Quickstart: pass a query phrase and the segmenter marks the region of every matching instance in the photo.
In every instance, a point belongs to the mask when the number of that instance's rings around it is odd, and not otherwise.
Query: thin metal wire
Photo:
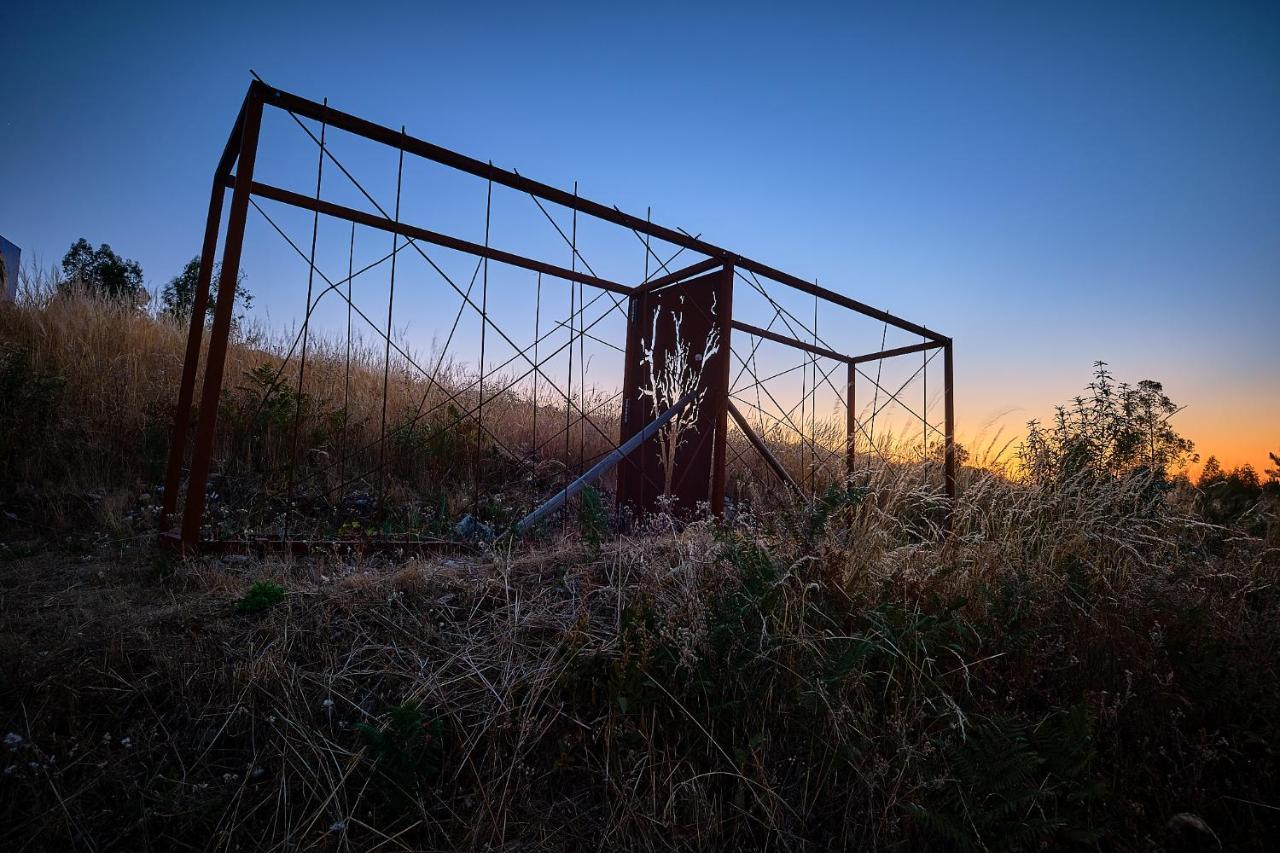
[[[444,406],[456,401],[464,394],[474,388],[476,383],[473,381],[453,393],[427,411],[421,412],[407,422],[398,426],[397,430],[410,429],[423,417],[429,416]],[[500,393],[504,393],[520,381],[537,371],[541,373],[541,365],[547,363],[567,347],[571,346],[571,342],[567,342],[559,347],[545,359],[535,368],[531,368],[524,373],[514,382],[505,387]],[[255,205],[264,218],[299,256],[305,260],[306,255],[261,208]],[[413,359],[410,355],[391,340],[390,345],[407,363],[421,374],[429,379],[433,376]],[[380,327],[357,306],[349,302],[349,305],[362,320],[381,337],[385,337]],[[331,463],[330,465],[314,471],[303,479],[310,479],[328,472],[338,463]],[[519,351],[496,369],[500,371],[521,357],[528,357]],[[607,317],[613,309],[609,308],[586,328],[592,328]],[[376,439],[357,449],[357,453],[372,448],[380,439]],[[485,431],[505,452],[511,453],[490,431]],[[569,398],[552,382],[552,386],[569,402]],[[317,268],[316,272],[327,282],[330,281],[323,272]],[[480,268],[477,262],[476,272],[473,276],[472,285]],[[552,333],[541,336],[545,341]],[[593,299],[588,305],[593,304],[597,300]],[[353,479],[363,478],[363,474]],[[468,303],[463,302],[463,308]],[[369,473],[377,469],[370,469]],[[544,373],[543,378],[548,379]],[[469,410],[468,415],[474,410]],[[341,295],[341,291],[336,291]]]
[[[816,353],[812,357],[813,380],[812,385],[813,400],[811,407],[811,449],[816,443],[816,424],[818,380],[818,363]],[[816,292],[814,298],[813,333],[814,345],[817,346],[818,336],[818,324],[819,302]],[[817,460],[816,451],[811,450],[811,463],[814,467],[812,483],[816,481],[817,470],[816,472]],[[815,287],[818,283],[815,278]]]
[[[883,359],[877,361],[877,375],[874,381],[875,385],[875,389],[873,397],[873,414],[871,418],[870,429],[870,434],[874,439],[875,429],[875,412],[877,412],[876,405],[878,398],[880,387],[880,380],[882,375]],[[887,336],[887,321],[882,331],[882,342],[880,347],[881,352],[884,349]]]
[[[754,336],[750,336],[752,341],[751,351],[748,355],[747,359],[743,360],[743,365],[730,383],[731,388],[737,387],[739,382],[744,374],[753,372],[755,368],[748,368],[747,363],[756,364],[755,358],[757,351],[764,341],[764,337]],[[766,331],[772,331],[774,325],[780,317],[780,313],[776,311],[765,328]],[[790,373],[792,369],[788,369],[782,373]]]
[[[393,253],[390,278],[384,353],[384,373],[382,393],[382,403],[378,469],[379,475],[378,498],[380,508],[384,505],[385,495],[385,470],[386,428],[389,386],[390,360],[396,269],[396,250],[398,242],[398,229],[393,231]],[[396,189],[395,222],[399,224],[404,155],[403,139],[406,129],[402,126]]]
[[[749,383],[730,386],[734,393],[755,389],[762,384],[782,377],[790,374],[807,366],[807,364],[796,364],[763,378],[759,378],[754,368],[741,370],[741,374],[747,374],[753,381]]]
[[[342,295],[339,289],[342,284],[349,285],[346,298],[348,314],[354,305],[350,295],[350,286],[354,279],[392,259],[394,253],[387,253],[378,260],[370,263],[341,280],[334,282],[317,268],[316,272],[328,286],[315,297],[310,309],[304,317],[304,321],[309,319],[325,296],[332,292],[337,292]],[[273,396],[279,380],[290,363],[301,342],[302,332],[301,327],[295,335],[283,360],[274,373],[266,391],[259,400],[250,421],[256,418]],[[251,205],[305,262],[309,257],[283,231],[252,197],[249,201]],[[369,323],[377,331],[376,324]],[[406,244],[399,249],[408,248]]]
[[[445,400],[438,403],[430,410],[422,414],[425,416],[460,398],[467,390],[474,386],[474,383],[457,391]],[[500,395],[515,387],[525,379],[535,372],[535,367],[530,369],[516,377],[503,388],[495,392],[495,396]],[[440,429],[449,429],[458,424],[474,413],[474,408],[457,414],[450,423],[440,425]],[[558,347],[542,361],[547,363],[554,359],[562,351],[566,349],[572,350],[572,338]],[[567,437],[571,432],[572,424],[567,412],[565,427],[547,440],[546,445],[560,436],[563,432]],[[604,313],[595,319],[587,328],[592,327],[608,317],[612,309],[607,308]],[[494,436],[492,432],[486,429],[486,434],[498,445],[511,455],[509,450]],[[371,469],[363,474],[348,479],[347,483],[353,482],[361,478],[376,469]],[[558,387],[551,383],[566,401],[572,405],[572,400],[563,393]],[[611,450],[616,450],[618,446],[605,436],[606,441],[609,445]],[[377,442],[372,442],[361,449],[367,449]],[[513,356],[507,363],[515,360],[519,356]],[[584,416],[589,413],[579,413]],[[335,488],[341,488],[345,483]],[[330,492],[335,491],[332,488]],[[311,476],[315,476],[314,472]],[[540,372],[540,365],[538,369]]]
[[[779,424],[787,427],[799,436],[803,445],[807,438],[803,429],[792,420],[792,415],[800,405],[799,401],[788,409],[781,405],[764,384],[765,380],[758,380],[754,385],[758,390],[762,389],[780,413],[781,417],[765,410],[758,402],[754,404],[739,395],[741,391],[750,390],[751,386],[736,390],[730,395],[759,412],[762,417],[766,415]],[[855,366],[855,375],[860,374],[884,390],[887,398],[884,403],[874,409],[872,417],[892,403],[896,402],[914,416],[920,417],[898,397],[902,391],[924,368],[919,368],[901,384],[895,392],[890,392]],[[857,430],[861,432],[876,453],[887,462],[888,457],[867,432],[861,421],[855,419]],[[835,392],[842,405],[847,405],[839,391],[829,380],[830,371],[823,372],[824,377]],[[937,355],[938,349],[930,350],[925,365]],[[733,356],[745,364],[745,360],[734,350]],[[804,365],[796,365],[783,372],[789,372],[799,369]],[[930,424],[930,428],[937,432],[937,428]],[[816,448],[816,441],[810,446]],[[764,428],[761,419],[762,433]]]
[[[481,434],[484,429],[483,423],[484,389],[486,345],[488,278],[489,261],[487,255],[483,260],[479,380],[477,414],[478,430],[475,439],[475,453],[473,469],[474,492],[473,503],[473,513],[478,513],[480,489],[482,455],[480,443],[482,439]],[[487,184],[484,242],[485,249],[489,248],[492,198],[492,179]]]
[[[287,538],[296,499],[294,476],[297,463],[299,426],[302,412],[305,374],[309,339],[309,327],[315,270],[315,257],[318,235],[318,221],[319,215],[318,210],[313,213],[313,224],[308,262],[308,280],[306,296],[306,309],[302,329],[302,347],[299,366],[288,473],[288,502],[285,509],[283,537]],[[317,159],[317,173],[315,197],[319,201],[322,184],[327,122],[321,121],[320,152]],[[327,97],[323,103],[327,111]]]
[[[582,262],[588,273],[598,277],[594,269],[587,260],[579,251],[575,244],[551,215],[540,198],[532,193],[528,193],[530,198],[559,235],[564,243],[571,248],[572,255]],[[611,301],[614,308],[625,315],[625,310],[616,295],[608,291],[602,291],[592,300],[607,296]],[[513,173],[519,175],[518,170],[513,170]],[[576,218],[576,210],[574,214]]]
[[[604,347],[619,353],[624,353],[626,349],[600,337],[580,330],[575,333],[575,336],[579,336],[599,344]],[[580,309],[576,314],[578,318],[583,318],[583,313]],[[556,326],[562,326],[567,325],[562,321],[557,320]]]
[[[897,395],[924,370],[923,366],[912,373],[898,388],[896,392],[889,392],[887,388],[879,387],[885,392],[886,398],[885,402],[874,411],[878,412],[886,408],[892,403],[896,403],[914,418],[921,420],[921,416],[912,407],[908,405]],[[940,352],[941,348],[929,350],[930,354],[926,360],[926,366]],[[855,372],[874,383],[876,381],[855,365]],[[942,431],[932,424],[928,424],[928,428],[942,436]]]
[[[567,371],[568,392],[567,396],[571,401],[573,388],[573,370],[574,356],[573,349],[574,339],[573,328],[576,292],[572,281],[569,282],[570,307],[568,319],[569,345]],[[571,420],[571,406],[566,404],[564,460],[563,468],[564,488],[566,491],[570,480],[569,465],[571,442],[570,424]],[[576,269],[577,252],[576,247],[576,211],[573,220],[573,232],[574,236],[570,243],[571,255],[571,270]],[[562,524],[567,527],[567,504],[562,519]]]
[[[802,353],[801,369],[801,392],[799,404],[800,410],[799,419],[802,429],[805,423],[806,405],[808,397],[807,387],[808,379],[808,366],[813,356],[807,353]],[[800,484],[802,491],[806,483],[806,473],[803,455],[803,443],[799,460],[800,478]],[[800,434],[803,436],[803,429]]]
[[[538,346],[540,335],[540,311],[542,280],[542,274],[538,271],[536,280],[535,303],[535,334],[533,348],[535,364],[539,362]],[[536,371],[532,378],[533,389],[532,394],[532,437],[531,446],[535,449],[538,445],[537,423],[538,413],[538,377]]]
[[[650,262],[651,256],[655,257],[652,252],[650,235],[646,232],[643,241],[645,251],[644,258],[645,265],[644,279],[647,283],[650,277]],[[639,506],[648,506],[645,486],[647,478],[643,476],[639,478],[638,491]],[[646,206],[646,223],[651,223],[651,206]],[[645,465],[642,461],[637,467],[641,471],[645,470]],[[632,301],[644,301],[642,296],[639,300],[633,296]],[[641,400],[633,400],[632,405],[638,404]],[[643,335],[643,330],[639,329],[637,333]],[[639,304],[635,310],[639,313]],[[655,365],[650,365],[651,372]]]
[[[801,437],[802,441],[806,438],[804,431],[801,427],[797,426],[790,416],[790,413],[784,411],[783,407],[772,394],[767,387],[760,386],[771,402],[780,412],[784,412],[783,416],[792,429]],[[745,363],[740,355],[730,347],[731,354],[741,362]],[[750,405],[749,401],[743,401],[748,403]],[[796,408],[793,406],[792,411]]]
[[[414,240],[408,240],[409,244],[417,251],[419,255],[423,257],[437,272],[455,291],[461,294],[461,290],[444,272],[426,253]],[[328,152],[329,158],[336,163],[343,172],[361,192],[383,215],[385,218],[386,212],[369,194],[350,173],[349,171],[338,162],[332,152]],[[775,308],[785,315],[792,316],[785,308],[781,308],[763,289],[757,282],[756,287]],[[311,136],[313,140],[316,140],[314,136],[301,120],[297,116],[290,112],[290,115],[304,132]],[[502,330],[495,326],[495,331],[499,333],[504,339],[514,347],[514,345]],[[824,381],[832,387],[839,396],[839,391],[830,383],[829,374],[824,374]],[[527,354],[522,351],[518,353],[518,357],[523,357],[526,361],[530,360]],[[558,392],[559,391],[562,396],[567,396],[559,388],[552,383]],[[680,231],[687,236],[693,237],[688,232],[681,228]],[[474,304],[464,296],[464,300],[474,308]],[[790,323],[786,321],[784,316],[784,324],[786,324],[790,331]],[[535,364],[534,369],[540,371],[540,367]],[[741,274],[740,273],[737,267],[735,267],[735,273]],[[572,406],[572,401],[567,399],[568,404]],[[537,201],[536,195],[534,200]],[[616,306],[616,298],[614,301]],[[862,373],[865,377],[866,373]],[[862,426],[858,426],[861,430]],[[596,432],[599,432],[598,427]],[[754,271],[752,275],[754,278]],[[693,239],[697,239],[695,236]],[[870,379],[869,375],[867,378]],[[594,424],[592,424],[593,428]]]
[[[588,416],[587,395],[585,377],[587,370],[587,361],[585,355],[585,341],[588,336],[593,340],[608,344],[601,339],[586,334],[587,327],[585,313],[586,305],[584,284],[577,281],[578,287],[574,288],[571,280],[570,307],[570,316],[566,323],[558,324],[567,326],[569,333],[569,339],[567,345],[570,349],[569,360],[569,373],[567,377],[569,385],[569,393],[560,392],[566,399],[566,432],[571,422],[572,409],[576,408],[579,414],[579,466],[583,464],[585,449],[585,436],[586,426],[584,422],[593,420]],[[810,456],[815,464],[817,458],[816,425],[817,393],[820,382],[818,373],[822,373],[821,380],[830,385],[829,371],[820,371],[818,358],[814,356],[809,360],[804,387],[806,393],[802,399],[801,425],[804,421],[804,406],[808,406],[809,420],[809,432]],[[518,350],[516,358],[522,358],[530,363],[532,367],[525,375],[532,374],[535,388],[535,396],[537,391],[537,374],[543,372],[541,354],[538,348],[538,343],[543,337],[540,332],[540,316],[535,325],[535,338],[533,346],[533,359],[530,360],[526,350]],[[462,307],[469,305],[475,307],[469,296],[470,290],[465,295],[449,278],[422,249],[415,241],[407,240],[405,245],[411,245],[457,291],[463,296]],[[579,377],[578,397],[576,405],[572,393],[572,367],[573,357],[572,348],[576,337],[579,351],[578,357]],[[482,342],[488,325],[494,325],[495,331],[509,341],[506,335],[487,315],[487,280],[486,282],[485,292],[482,298],[483,307],[480,309],[482,326]],[[755,354],[753,347],[749,362],[744,360],[737,356],[743,363],[744,369],[757,379],[756,385],[756,394],[758,403],[762,389],[767,393],[767,389],[763,389],[757,377]],[[485,403],[484,382],[484,376],[486,368],[482,354],[480,389],[478,405],[477,419],[483,426],[483,407]],[[391,340],[391,319],[392,307],[389,299],[387,334],[384,336],[387,342],[387,349],[384,355],[385,364],[389,365],[389,351],[393,344]],[[574,234],[570,241],[573,253],[572,260],[576,272],[576,260],[581,257],[577,250],[576,241],[576,227],[577,211],[575,207],[574,212]],[[387,402],[387,371],[384,365],[384,394],[383,405],[384,411],[382,432],[384,436],[386,432],[385,413]],[[818,321],[817,298],[815,294],[815,309],[813,325],[813,338],[815,342],[821,340],[818,331]],[[790,327],[784,315],[790,315],[789,311],[780,308],[775,304],[775,319],[782,318],[784,323]],[[879,380],[882,374],[878,369],[875,383],[877,388],[876,405],[876,413],[884,406],[879,406],[878,391],[883,390]],[[648,278],[649,258],[651,251],[647,232],[644,241],[646,249],[646,279]],[[396,220],[398,224],[400,202],[401,178],[398,177],[397,187]],[[349,320],[348,325],[350,330],[350,310],[352,305],[350,280],[352,276],[349,268],[348,285],[348,310]],[[924,414],[921,419],[926,425],[925,432],[927,436],[929,426],[927,418],[927,384]],[[392,291],[394,291],[395,258],[393,253],[392,260],[392,274],[393,278]],[[321,160],[328,153],[329,158],[337,160],[330,153],[326,152],[322,143]],[[539,275],[538,286],[538,311],[540,315],[540,289],[541,281]],[[404,146],[402,142],[400,153],[401,165],[402,169],[404,155]],[[614,303],[617,308],[617,301],[612,294],[605,293]],[[930,358],[926,355],[922,369],[926,367]],[[537,435],[535,426],[534,444],[537,445]],[[568,436],[566,436],[566,457],[568,452]],[[398,251],[395,240],[393,240],[394,251]],[[598,407],[594,405],[590,407],[593,413]],[[772,299],[765,293],[766,298],[773,304]],[[803,430],[799,430],[799,434],[804,437]],[[349,173],[343,168],[344,173],[351,177]],[[790,423],[790,414],[785,418]],[[486,233],[486,247],[488,244],[488,237]],[[816,463],[813,470],[816,477]],[[578,190],[575,184],[575,197]],[[487,279],[487,260],[485,270]],[[347,342],[350,347],[350,335]],[[536,202],[537,197],[531,195]],[[886,401],[884,405],[888,405],[890,401]],[[896,395],[890,395],[891,400]],[[882,334],[882,348],[884,337]],[[487,222],[486,231],[489,231]],[[758,340],[755,347],[759,346]],[[402,127],[402,135],[405,133]],[[399,353],[399,347],[395,347]],[[837,388],[837,396],[840,396]],[[885,331],[887,334],[887,323]],[[557,385],[556,390],[560,391]]]
[[[752,352],[750,357],[751,361],[753,375],[755,375],[758,368],[756,360],[756,351],[758,347],[763,340],[762,338],[756,338],[753,342]],[[761,383],[757,382],[755,387],[757,402],[758,406],[761,402],[760,393]],[[763,431],[763,419],[760,419],[759,424]]]
[[[923,368],[918,368],[892,392],[855,366],[855,375],[861,375],[882,391],[886,397],[885,401],[874,409],[874,414],[882,411],[892,403],[896,403],[915,418],[920,419],[920,415],[899,397],[902,392],[921,372]],[[799,369],[802,365],[796,365],[748,385],[733,388],[735,394],[761,386],[772,379]],[[829,377],[843,362],[838,362],[828,371],[818,370],[828,386],[832,388],[842,406],[847,405],[843,395],[839,389],[831,383]],[[926,366],[938,353],[940,349],[936,348],[929,351],[925,362]],[[799,406],[798,402],[785,411],[787,416],[792,415]],[[942,434],[935,426],[929,423],[929,428]],[[741,361],[741,357],[735,355]]]
[[[436,363],[430,374],[426,375],[427,385],[415,409],[415,416],[411,422],[416,423],[416,416],[422,413],[422,409],[433,387],[444,390],[437,377],[440,373],[460,323],[462,315],[467,306],[464,300],[459,305],[444,345],[437,356]],[[468,285],[466,293],[468,297],[473,290],[481,268],[482,261],[478,260]]]
[[[928,385],[927,381],[928,377],[927,366],[928,362],[927,351],[922,351],[922,411],[921,415],[922,425],[922,454],[926,460],[928,456],[928,431],[929,427],[928,420]],[[922,342],[925,340],[922,335]]]
[[[478,312],[478,308],[470,298],[453,280],[421,247],[418,242],[408,237],[407,242],[454,291],[463,297],[464,302]],[[336,158],[331,151],[326,151],[329,158],[384,217],[390,219],[386,211]],[[526,350],[520,349],[503,330],[489,319],[487,323],[516,353],[516,357],[532,363]],[[288,113],[303,131],[315,141],[315,136],[293,112]],[[608,441],[613,441],[593,423],[591,425],[601,437]],[[564,393],[544,373],[543,377],[564,397]],[[614,306],[619,308],[616,298],[609,294],[614,302]],[[540,365],[533,365],[534,369],[541,372]],[[572,405],[572,401],[567,399],[567,404]],[[414,363],[414,367],[421,369]],[[576,246],[574,252],[576,257]]]
[[[499,393],[504,393],[519,382],[533,374],[541,373],[543,379],[547,381],[567,405],[566,419],[567,424],[572,410],[575,406],[571,396],[564,391],[542,371],[542,366],[548,363],[567,347],[571,349],[573,341],[572,336],[538,364],[534,364]],[[375,333],[387,340],[389,344],[406,363],[433,382],[434,375],[425,370],[413,357],[390,339],[374,321],[348,298],[348,305]],[[453,393],[427,411],[419,413],[407,422],[398,426],[396,430],[411,429],[421,418],[432,414],[444,406],[456,401],[474,386],[474,381]],[[307,256],[278,224],[251,198],[250,200],[254,207],[299,257],[305,261]],[[529,361],[527,350],[520,350],[512,345],[518,352],[497,368],[499,372],[519,358]],[[361,479],[377,470],[376,466],[360,474],[349,478],[333,489],[328,493]],[[336,462],[310,472],[304,479],[309,480],[321,476],[334,468],[338,464]],[[588,420],[592,427],[614,450],[618,445],[593,422]],[[492,432],[486,429],[486,434],[505,452],[513,458],[517,458]],[[601,291],[586,304],[577,309],[585,314],[585,309],[594,304],[606,295],[608,291]],[[336,285],[318,267],[316,272],[329,285],[329,289],[343,295]],[[608,317],[615,308],[611,307],[584,328],[590,329]],[[463,293],[428,257],[428,261],[457,292]],[[475,304],[469,298],[472,286],[469,286],[459,310],[468,305],[475,308]],[[475,410],[469,410],[450,424],[441,426],[447,429],[459,423]],[[379,438],[355,450],[351,455],[367,450],[380,442]],[[671,263],[683,252],[685,248],[679,248],[666,263]],[[471,285],[473,285],[480,266],[478,261],[476,269],[473,273]],[[510,344],[510,339],[502,333],[501,328],[494,327]],[[398,249],[386,257],[391,259],[398,253]],[[336,161],[330,151],[329,160]],[[541,336],[544,340],[553,333]]]
[[[777,427],[786,429],[796,434],[799,440],[799,447],[802,453],[808,442],[808,436],[803,429],[796,426],[794,422],[787,418],[779,416],[766,410],[761,410],[761,414],[773,421]],[[839,459],[839,454],[827,448],[816,445],[811,449],[828,457]],[[731,395],[732,399],[754,409],[754,404],[748,399],[735,395]]]
[[[788,318],[793,321],[805,332],[809,332],[808,328],[794,314],[774,300],[761,283],[754,272],[750,271],[750,279],[743,275],[738,267],[735,267],[735,274],[764,297],[775,309],[775,319],[781,319],[792,337],[798,339],[800,338]],[[830,374],[836,369],[835,365],[831,370],[823,371],[823,382],[829,386],[843,405],[844,399],[843,394],[835,384],[830,381]],[[819,335],[814,330],[813,334],[819,343],[829,349],[835,349]],[[770,329],[774,321],[770,320]],[[688,236],[687,232],[680,230]]]
[[[580,328],[578,335],[579,357],[579,412],[583,412],[586,404],[586,389],[585,376],[586,370],[585,347],[585,331],[581,330],[582,318],[579,314],[578,324]],[[585,470],[583,466],[585,453],[585,417],[579,416],[579,458],[577,471],[579,475]],[[574,263],[579,254],[577,247],[577,234],[578,212],[575,206],[572,216],[572,247]],[[582,304],[584,300],[583,286],[581,282],[577,284],[578,292],[578,304]],[[573,189],[575,200],[578,196],[578,184],[575,180]],[[571,269],[575,268],[571,262]]]
[[[406,244],[413,247],[418,253],[441,277],[457,293],[462,296],[464,305],[468,305],[475,310],[479,310],[475,304],[470,298],[470,288],[464,293],[461,289],[427,253],[412,239],[408,239]],[[385,218],[389,218],[385,209],[368,192],[363,186],[336,157],[331,151],[325,151],[329,158],[340,170],[365,197]],[[490,320],[485,318],[484,328],[492,326],[502,339],[517,351],[516,359],[522,357],[527,361],[530,361],[527,352],[517,347],[513,341],[506,335],[504,331]],[[425,371],[402,350],[391,341],[389,335],[385,335],[388,345],[396,349],[398,353],[403,357],[417,370],[428,376],[429,379],[433,379],[433,376]],[[303,131],[315,141],[315,136],[297,116],[290,112],[289,114]],[[288,242],[293,243],[277,226],[276,229]],[[403,162],[403,146],[401,146],[400,157]],[[492,433],[486,430],[486,432],[492,438],[497,438]],[[539,365],[534,365],[534,370],[539,370]],[[398,224],[398,209],[395,222]],[[377,330],[377,326],[371,323],[370,324]],[[262,212],[260,207],[255,204],[259,211]],[[393,254],[393,262],[394,260],[394,254],[398,253],[398,249]],[[397,206],[399,203],[399,196],[397,196]],[[601,433],[606,440],[610,439]],[[357,307],[356,309],[357,313],[361,313]],[[571,404],[571,400],[566,401]],[[559,388],[552,383],[554,387]]]
[[[351,305],[353,298],[352,286],[355,231],[355,222],[351,223],[347,285],[347,317],[345,347],[345,369],[344,376],[342,436],[343,457],[343,465],[339,475],[345,475],[345,455],[349,448],[349,391],[350,387],[352,320]]]

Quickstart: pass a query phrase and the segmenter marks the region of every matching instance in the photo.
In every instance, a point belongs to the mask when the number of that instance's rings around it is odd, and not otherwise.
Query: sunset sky
[[[1203,454],[1262,468],[1280,445],[1280,4],[1028,4],[724,4],[354,4],[70,4],[17,0],[6,5],[0,77],[5,82],[0,134],[0,234],[22,247],[25,260],[52,265],[80,235],[140,261],[156,289],[199,250],[211,173],[253,69],[270,83],[544,181],[654,218],[950,335],[955,339],[960,441],[1041,418],[1082,389],[1096,360],[1105,360],[1122,380],[1158,379],[1186,409],[1175,421]],[[288,322],[306,266],[264,256],[257,268],[246,265],[262,322]],[[475,238],[483,185],[455,224],[441,194],[417,193],[424,224]],[[294,130],[267,164],[304,188],[316,162]],[[352,150],[352,162],[394,195],[395,165]],[[848,347],[878,349],[878,328],[849,329]],[[518,244],[526,235],[510,224],[501,239]]]

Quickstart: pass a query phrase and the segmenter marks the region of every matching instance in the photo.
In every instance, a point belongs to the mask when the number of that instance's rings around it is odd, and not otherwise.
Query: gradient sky
[[[1156,378],[1187,409],[1175,421],[1204,454],[1260,466],[1280,444],[1280,10],[1276,3],[779,5],[455,4],[71,4],[10,0],[4,10],[4,115],[0,122],[0,233],[24,248],[24,259],[53,264],[80,235],[140,261],[155,288],[198,251],[211,172],[253,68],[271,83],[509,168],[596,199],[704,234],[706,238],[955,337],[961,440],[1048,414],[1087,383],[1093,360],[1107,360],[1121,379]],[[251,269],[258,310],[271,321],[289,317],[284,290],[298,284]],[[300,148],[299,169],[314,169],[314,155]]]

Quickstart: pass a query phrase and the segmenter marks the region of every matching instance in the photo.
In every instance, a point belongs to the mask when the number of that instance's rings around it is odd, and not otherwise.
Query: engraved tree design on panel
[[[700,350],[695,350],[694,343],[682,336],[683,312],[673,310],[671,314],[674,328],[673,344],[662,352],[664,358],[661,368],[657,368],[656,345],[660,312],[655,312],[648,345],[642,344],[642,365],[649,381],[640,388],[639,394],[652,400],[655,415],[663,413],[701,385],[703,373],[707,363],[719,350],[719,331],[714,326],[702,342]],[[655,435],[663,471],[663,496],[671,495],[677,453],[697,424],[708,388],[702,387],[693,399]],[[716,314],[716,305],[713,299],[712,314]]]

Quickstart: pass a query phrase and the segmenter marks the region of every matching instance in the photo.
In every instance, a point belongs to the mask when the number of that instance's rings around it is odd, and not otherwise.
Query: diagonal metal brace
[[[761,438],[752,430],[747,420],[730,400],[728,406],[728,411],[753,447],[775,474],[794,494],[800,496],[802,492],[794,480],[768,448]]]

